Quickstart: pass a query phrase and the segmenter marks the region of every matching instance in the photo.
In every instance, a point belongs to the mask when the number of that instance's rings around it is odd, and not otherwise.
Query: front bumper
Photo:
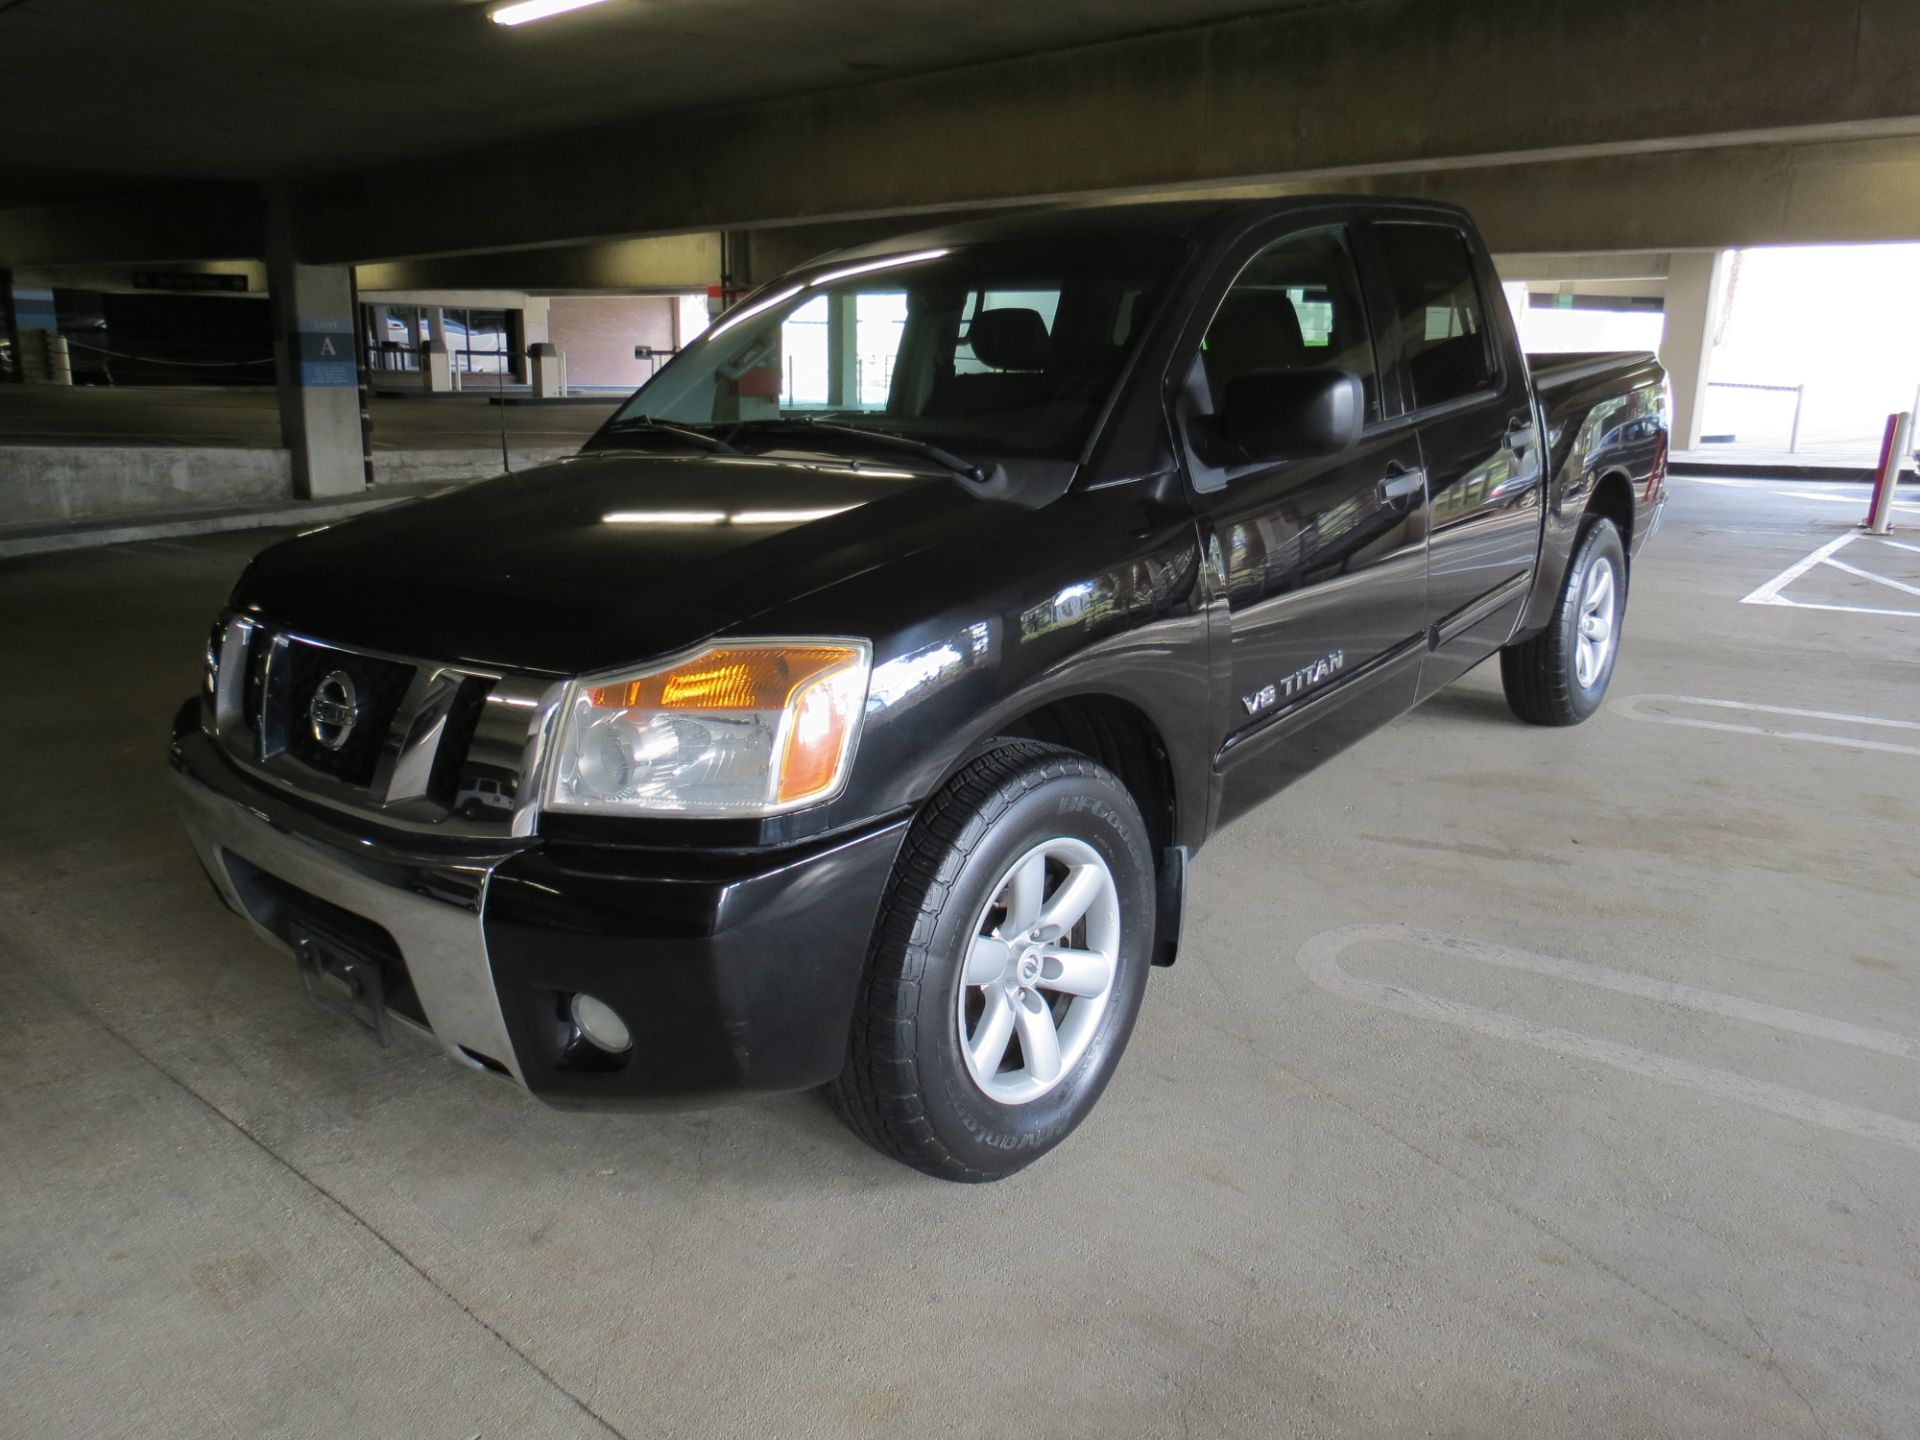
[[[826,1082],[841,1070],[857,987],[881,899],[908,822],[903,818],[781,852],[636,849],[499,840],[486,842],[395,832],[267,788],[245,775],[205,737],[190,706],[177,722],[169,758],[186,827],[216,890],[262,937],[290,952],[299,927],[319,925],[381,959],[392,1014],[423,1029],[455,1060],[508,1075],[547,1102],[571,1108],[698,1104],[741,1092],[799,1089]],[[610,1056],[585,1043],[568,1016],[568,999],[583,990],[612,1005],[629,1024],[635,1043],[623,1056]]]

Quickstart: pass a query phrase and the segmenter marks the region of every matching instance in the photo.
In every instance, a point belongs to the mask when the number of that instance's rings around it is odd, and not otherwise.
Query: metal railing
[[[1792,394],[1795,398],[1788,448],[1788,454],[1798,453],[1804,398],[1804,385],[1776,385],[1738,382],[1709,381],[1706,388]]]

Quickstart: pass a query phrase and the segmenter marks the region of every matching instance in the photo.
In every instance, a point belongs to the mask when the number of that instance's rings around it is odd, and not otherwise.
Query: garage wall
[[[566,358],[568,384],[573,388],[592,387],[634,388],[652,376],[654,363],[634,359],[634,347],[641,344],[665,351],[675,346],[675,298],[670,296],[622,297],[588,296],[555,296],[549,301],[549,338]]]

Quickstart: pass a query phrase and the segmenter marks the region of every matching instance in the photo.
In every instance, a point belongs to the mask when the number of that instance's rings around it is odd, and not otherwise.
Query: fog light
[[[595,997],[581,993],[573,996],[570,1007],[573,1020],[587,1040],[601,1050],[617,1054],[631,1049],[632,1039],[628,1026],[610,1006]]]

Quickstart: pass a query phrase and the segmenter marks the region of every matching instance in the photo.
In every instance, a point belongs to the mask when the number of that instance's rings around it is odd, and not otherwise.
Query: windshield
[[[890,436],[962,454],[1073,458],[1079,454],[1178,257],[1166,242],[1099,247],[1062,240],[974,245],[832,264],[788,277],[727,314],[630,399],[603,431],[603,441],[670,440],[692,428],[734,446],[841,449]]]

